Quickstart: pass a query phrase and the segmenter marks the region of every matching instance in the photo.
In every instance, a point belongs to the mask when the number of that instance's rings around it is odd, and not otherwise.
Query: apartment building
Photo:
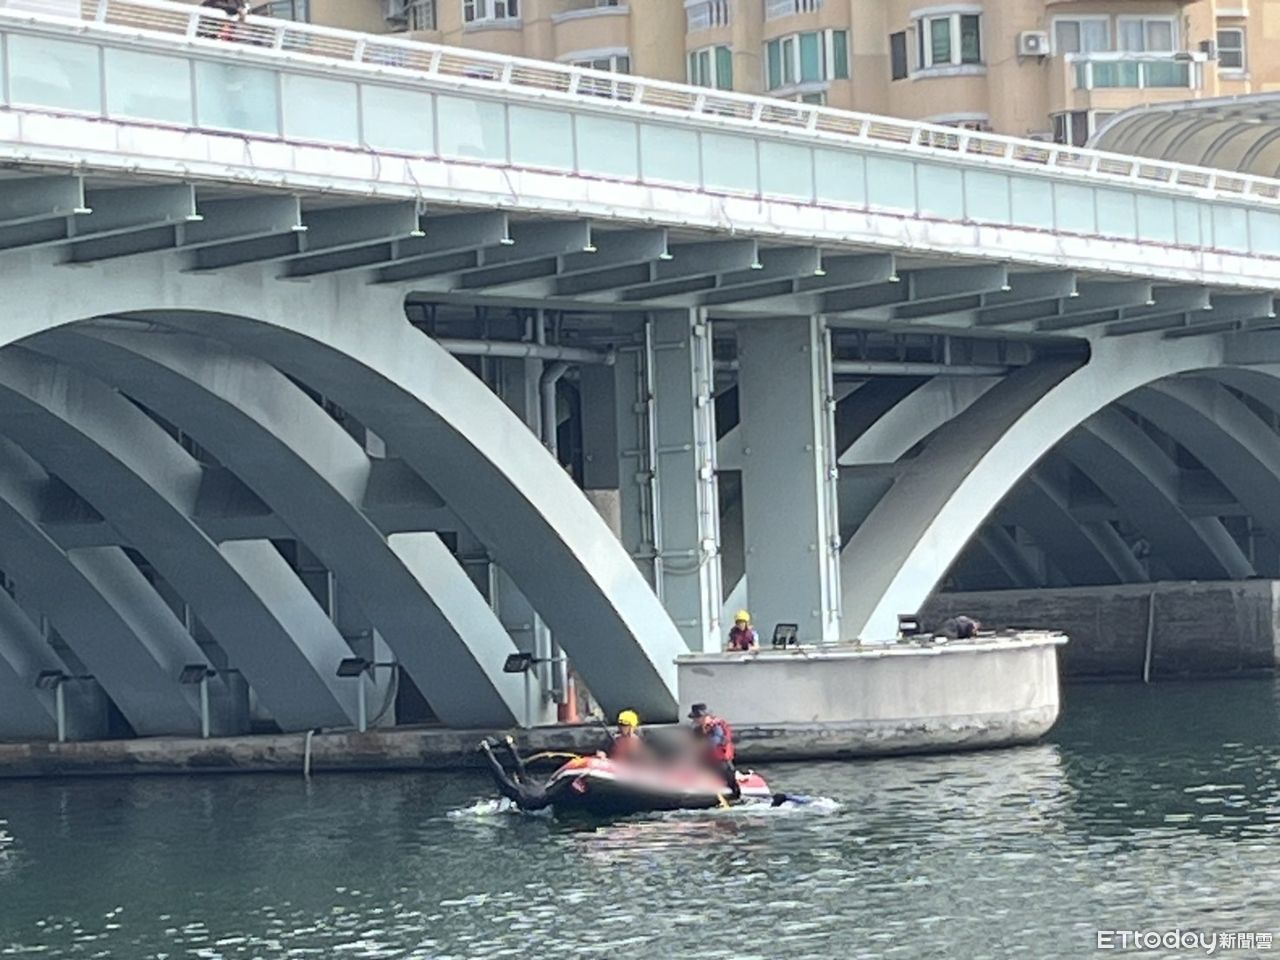
[[[260,6],[272,15],[355,29],[400,31],[419,39],[750,93],[1081,144],[1113,113],[1143,103],[1280,90],[1280,0],[775,0],[273,0]]]

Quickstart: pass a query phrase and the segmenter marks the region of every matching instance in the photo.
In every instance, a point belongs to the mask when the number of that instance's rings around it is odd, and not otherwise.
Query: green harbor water
[[[805,807],[637,817],[609,823],[566,823],[494,810],[487,780],[472,774],[410,774],[169,778],[0,782],[0,958],[476,958],[497,957],[818,958],[1070,958],[1099,956],[1280,957],[1280,686],[1270,680],[1209,683],[1070,687],[1061,723],[1042,745],[983,753],[845,763],[780,764],[764,770],[776,789],[826,798]],[[1119,932],[1198,934],[1197,946],[1125,949]]]

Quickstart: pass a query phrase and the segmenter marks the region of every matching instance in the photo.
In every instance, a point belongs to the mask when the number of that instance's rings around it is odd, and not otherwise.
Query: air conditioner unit
[[[1217,59],[1217,50],[1215,41],[1211,40],[1204,40],[1199,42],[1199,51],[1205,55],[1206,59],[1212,61]]]
[[[1045,31],[1023,31],[1018,36],[1018,55],[1024,57],[1047,57],[1050,52],[1050,43],[1049,34]]]

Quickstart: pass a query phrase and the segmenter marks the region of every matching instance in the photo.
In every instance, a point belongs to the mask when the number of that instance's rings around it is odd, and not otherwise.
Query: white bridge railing
[[[245,45],[264,55],[373,68],[381,72],[448,79],[453,85],[498,88],[518,98],[521,92],[598,104],[601,97],[668,115],[681,115],[765,131],[811,132],[816,139],[898,145],[906,150],[983,159],[986,163],[1021,169],[1035,168],[1108,181],[1158,185],[1204,199],[1253,199],[1269,205],[1280,204],[1280,180],[1215,169],[1129,156],[827,108],[588,69],[260,17],[239,21],[205,8],[162,0],[0,0],[0,16],[34,19],[82,19],[111,30],[178,37],[194,43]]]

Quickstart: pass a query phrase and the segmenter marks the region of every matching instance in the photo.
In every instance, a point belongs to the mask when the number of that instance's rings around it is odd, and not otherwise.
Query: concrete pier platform
[[[983,748],[1033,742],[1045,734],[1057,719],[1060,708],[1057,653],[1068,637],[1054,632],[1031,631],[959,641],[924,640],[876,645],[841,645],[684,656],[677,661],[681,709],[702,701],[733,724],[743,760],[854,757]]]

